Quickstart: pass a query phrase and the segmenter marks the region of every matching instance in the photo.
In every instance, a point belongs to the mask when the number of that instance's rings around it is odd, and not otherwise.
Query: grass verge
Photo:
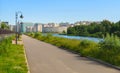
[[[16,45],[11,43],[11,42],[13,38],[14,37],[11,37],[7,38],[0,42],[0,73],[27,73],[28,69],[27,71],[27,65],[25,59],[24,50],[23,45]]]

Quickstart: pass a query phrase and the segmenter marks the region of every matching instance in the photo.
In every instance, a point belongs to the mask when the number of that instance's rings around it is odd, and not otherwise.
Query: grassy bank
[[[27,67],[24,55],[24,52],[23,45],[15,45],[11,43],[11,40],[15,37],[9,37],[11,38],[7,38],[0,42],[0,73],[27,73]]]
[[[27,35],[37,39],[45,42],[50,43],[59,47],[69,50],[76,52],[82,56],[87,56],[102,60],[103,61],[104,61],[113,65],[120,66],[120,52],[119,54],[120,50],[120,41],[118,37],[113,35],[111,36],[108,34],[106,38],[103,39],[105,40],[98,43],[92,42],[93,41],[83,40],[79,40],[69,39],[57,37],[55,37],[50,34],[42,36],[40,33],[28,33]]]

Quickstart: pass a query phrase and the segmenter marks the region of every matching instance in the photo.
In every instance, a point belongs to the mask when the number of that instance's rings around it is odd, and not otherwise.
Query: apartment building
[[[44,33],[48,32],[57,33],[62,33],[64,32],[62,31],[67,32],[67,27],[43,27],[43,31]]]
[[[26,26],[26,32],[42,32],[42,24],[36,23],[34,25],[30,26]]]
[[[44,24],[43,27],[59,27],[59,24],[55,23],[47,23],[49,24]]]
[[[16,26],[14,25],[9,25],[9,29],[12,31],[16,32]]]
[[[19,25],[19,31],[24,32],[51,32],[56,33],[60,33],[64,32],[62,31],[67,32],[67,26],[59,26],[59,24],[53,23],[44,24],[44,25],[40,23],[34,23],[36,24],[32,23],[28,23],[24,22],[24,23]]]
[[[19,31],[23,33],[29,30],[30,30],[31,27],[29,27],[34,25],[34,23],[27,22],[23,22],[25,23],[19,24],[18,28],[19,26]]]
[[[98,21],[81,21],[77,22],[74,24],[75,26],[78,25],[89,25],[94,22],[100,24],[102,22]]]
[[[33,28],[33,32],[42,32],[42,24],[38,23],[37,23],[35,24],[34,24]]]

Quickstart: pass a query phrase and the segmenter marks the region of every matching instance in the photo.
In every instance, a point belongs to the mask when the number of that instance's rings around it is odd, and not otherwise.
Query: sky
[[[20,18],[17,20],[25,22],[42,23],[47,23],[52,22],[56,23],[65,22],[73,23],[79,21],[101,21],[105,19],[109,20],[113,22],[116,22],[120,20],[120,0],[0,0],[0,20],[3,21],[7,21],[11,24],[14,25],[15,23],[15,12],[21,11],[24,17],[22,20]],[[20,13],[17,15],[20,16]]]

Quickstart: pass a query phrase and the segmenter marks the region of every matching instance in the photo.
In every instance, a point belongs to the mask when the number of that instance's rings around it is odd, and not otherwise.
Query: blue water
[[[66,38],[71,39],[76,39],[80,40],[80,39],[84,40],[82,39],[90,40],[95,42],[99,42],[103,40],[104,39],[98,38],[89,37],[77,36],[71,36],[65,35],[53,34],[53,36]]]

